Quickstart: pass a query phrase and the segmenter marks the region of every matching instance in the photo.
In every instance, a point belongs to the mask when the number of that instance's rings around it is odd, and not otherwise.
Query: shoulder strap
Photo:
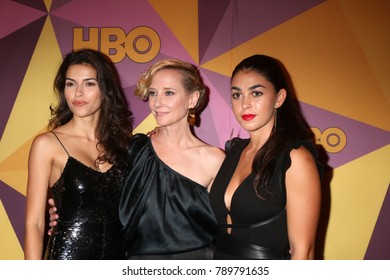
[[[70,156],[68,152],[62,143],[57,135],[52,131],[50,132],[53,133],[55,137],[56,137],[58,141],[61,145],[65,151],[68,155],[69,156]]]

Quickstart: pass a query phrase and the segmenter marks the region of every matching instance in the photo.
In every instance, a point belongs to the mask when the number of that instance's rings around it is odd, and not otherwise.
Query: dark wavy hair
[[[268,140],[257,153],[254,158],[252,166],[252,170],[255,175],[254,186],[258,196],[264,198],[271,193],[269,184],[273,175],[276,163],[275,161],[281,153],[285,152],[286,148],[298,140],[310,140],[314,142],[314,135],[309,126],[302,113],[297,99],[295,95],[290,77],[283,64],[278,60],[269,56],[257,54],[246,58],[239,63],[234,69],[232,73],[232,79],[237,72],[246,71],[254,71],[262,76],[274,86],[276,95],[281,89],[285,89],[287,93],[284,103],[277,109],[276,116],[276,122]]]
[[[54,82],[54,91],[58,100],[57,107],[50,106],[51,116],[48,126],[50,131],[72,120],[73,114],[67,104],[64,93],[66,78],[66,74],[69,67],[73,65],[88,65],[97,71],[97,79],[102,98],[99,121],[95,132],[98,139],[97,148],[103,148],[97,159],[97,163],[108,162],[112,164],[118,162],[122,157],[127,148],[128,140],[131,135],[132,127],[132,113],[129,111],[127,102],[121,84],[117,70],[110,59],[104,54],[98,51],[91,49],[80,49],[68,53],[64,58],[57,72]]]

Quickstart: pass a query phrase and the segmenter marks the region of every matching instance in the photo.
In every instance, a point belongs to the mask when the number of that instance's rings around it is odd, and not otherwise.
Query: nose
[[[84,95],[84,91],[82,86],[78,85],[75,87],[75,97],[82,97]]]
[[[244,95],[242,99],[242,108],[245,109],[251,108],[251,101],[250,97]]]
[[[162,97],[163,96],[157,93],[156,94],[153,98],[153,100],[154,98],[153,103],[155,107],[159,107],[162,106],[162,102],[163,102]]]

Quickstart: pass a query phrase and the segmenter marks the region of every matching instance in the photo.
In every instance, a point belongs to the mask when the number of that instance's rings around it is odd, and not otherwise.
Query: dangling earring
[[[276,109],[275,108],[274,117],[274,131],[276,129],[277,125],[277,114],[278,110]]]
[[[194,126],[196,121],[196,110],[194,108],[190,108],[188,112],[187,120],[190,126]]]

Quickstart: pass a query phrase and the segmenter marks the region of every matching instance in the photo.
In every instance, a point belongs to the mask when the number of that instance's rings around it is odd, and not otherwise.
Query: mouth
[[[245,114],[241,116],[242,119],[246,121],[249,121],[255,118],[256,115],[254,114]]]
[[[155,111],[155,115],[156,117],[165,115],[166,114],[168,113],[164,112],[159,112]]]
[[[85,101],[73,101],[72,104],[77,107],[83,106],[87,104],[87,102]]]

